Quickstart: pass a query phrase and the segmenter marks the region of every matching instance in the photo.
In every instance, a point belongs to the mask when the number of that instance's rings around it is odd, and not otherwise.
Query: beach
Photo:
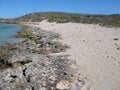
[[[87,24],[68,22],[70,23],[54,23],[56,22],[51,23],[46,20],[39,22],[22,22],[19,24],[24,25],[23,29],[18,32],[15,36],[20,38],[24,38],[24,41],[17,43],[10,43],[0,47],[0,84],[0,89],[3,90],[32,90],[120,90],[120,78],[119,80],[120,73],[120,28],[114,27],[105,27],[93,24]]]
[[[38,27],[46,31],[52,31],[57,33],[61,35],[62,37],[61,42],[64,44],[66,44],[71,47],[65,52],[57,53],[60,54],[70,55],[71,56],[67,57],[73,61],[75,65],[73,67],[78,69],[82,76],[85,77],[85,84],[82,88],[81,90],[120,90],[120,78],[119,80],[120,72],[120,28],[110,27],[103,27],[98,25],[90,24],[72,23],[50,23],[45,20],[41,22],[27,23],[27,25],[32,26]]]
[[[120,90],[120,0],[93,0],[93,3],[89,0],[35,0],[37,1],[29,0],[29,3],[27,0],[21,1],[23,0],[1,0],[0,5],[0,59],[0,90]]]

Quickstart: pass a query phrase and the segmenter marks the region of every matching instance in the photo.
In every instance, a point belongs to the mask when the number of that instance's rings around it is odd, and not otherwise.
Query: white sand
[[[31,24],[31,25],[39,27],[43,29],[44,30],[49,30],[57,32],[62,35],[63,44],[64,43],[65,43],[70,46],[71,46],[71,49],[67,50],[66,53],[71,55],[70,58],[76,61],[76,66],[80,68],[82,74],[87,76],[87,80],[86,85],[82,90],[120,90],[120,50],[117,50],[118,47],[120,47],[120,32],[120,28],[112,28],[102,27],[97,25],[87,24],[69,23],[64,24],[48,23],[47,21],[43,21],[35,25]],[[114,38],[118,38],[119,40],[114,40]],[[86,88],[88,89],[85,89]]]

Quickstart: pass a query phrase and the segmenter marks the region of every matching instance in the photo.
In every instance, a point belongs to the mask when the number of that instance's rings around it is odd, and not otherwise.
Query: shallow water
[[[14,38],[13,36],[16,34],[17,34],[17,32],[21,30],[22,27],[18,25],[12,24],[0,24],[0,45],[7,43],[17,43],[22,41],[23,39]]]

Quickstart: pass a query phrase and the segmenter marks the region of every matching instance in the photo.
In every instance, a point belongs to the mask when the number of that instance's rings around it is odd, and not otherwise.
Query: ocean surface
[[[12,24],[0,24],[0,45],[2,45],[8,43],[17,43],[22,41],[23,39],[14,38],[13,36],[16,34],[18,34],[16,33],[20,31],[22,27],[18,25]]]

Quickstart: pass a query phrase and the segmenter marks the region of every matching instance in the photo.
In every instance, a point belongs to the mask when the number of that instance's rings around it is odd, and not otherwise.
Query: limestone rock
[[[66,80],[62,80],[57,83],[56,88],[60,90],[63,90],[66,89],[64,90],[68,89],[66,90],[70,89],[70,82]]]
[[[37,28],[33,27],[31,29],[30,27],[30,32],[33,32],[34,36],[36,36],[37,37],[33,40],[28,40],[26,39],[25,41],[18,44],[13,45],[13,48],[15,49],[11,49],[12,58],[11,56],[8,61],[10,63],[4,64],[7,65],[12,65],[11,68],[5,68],[4,70],[0,70],[0,90],[53,90],[60,89],[58,90],[68,89],[68,90],[70,89],[72,85],[71,82],[67,81],[68,80],[72,77],[76,70],[71,67],[71,60],[67,59],[69,55],[57,55],[53,53],[58,53],[66,50],[68,46],[64,46],[61,42],[58,42],[59,36],[58,34],[51,32],[43,31]],[[75,82],[73,86],[75,86],[78,84],[76,83]],[[52,53],[54,55],[49,55]]]

